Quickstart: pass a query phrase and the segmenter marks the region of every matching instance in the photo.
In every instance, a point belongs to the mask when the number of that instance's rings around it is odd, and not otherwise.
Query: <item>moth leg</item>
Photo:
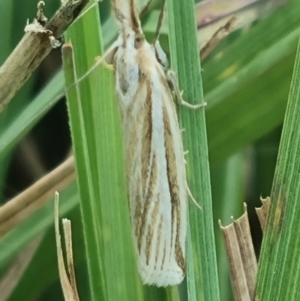
[[[208,103],[204,102],[200,104],[194,105],[187,102],[182,98],[183,91],[180,91],[179,88],[175,75],[174,71],[170,70],[169,69],[166,73],[166,76],[168,84],[171,90],[174,94],[176,99],[179,104],[189,108],[192,109],[197,109],[205,107],[207,104]]]
[[[177,96],[177,99],[180,105],[182,105],[191,109],[199,109],[204,107],[208,104],[206,102],[200,103],[202,104],[196,104],[198,105],[191,104],[185,101],[184,100],[182,97],[183,91],[180,92],[180,97]]]
[[[197,202],[194,198],[188,186],[187,181],[186,183],[186,187],[188,194],[192,201],[195,205],[195,206],[201,210],[202,210],[202,208]]]
[[[96,61],[92,67],[84,74],[79,78],[78,78],[76,82],[69,87],[66,88],[69,89],[83,81],[86,77],[98,68],[101,64],[105,63],[107,58],[109,58],[116,53],[117,50],[120,44],[120,39],[117,39],[107,50],[100,59],[96,60]]]
[[[188,151],[184,151],[183,154],[184,157],[183,158],[185,164],[187,164],[187,160],[186,162],[185,156],[190,152]]]

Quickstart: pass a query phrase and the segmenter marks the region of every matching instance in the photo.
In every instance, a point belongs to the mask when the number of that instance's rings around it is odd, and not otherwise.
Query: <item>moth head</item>
[[[143,45],[145,41],[145,37],[144,34],[143,34],[139,32],[135,35],[134,44],[135,48],[138,49]]]

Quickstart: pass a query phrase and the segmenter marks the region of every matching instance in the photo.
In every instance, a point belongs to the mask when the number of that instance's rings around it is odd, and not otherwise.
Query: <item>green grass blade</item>
[[[299,41],[295,64],[293,77],[286,111],[275,173],[271,194],[271,206],[270,210],[260,258],[256,292],[256,299],[270,301],[289,300],[294,301],[299,300],[299,292],[300,270],[299,266],[300,234],[300,191],[299,187],[300,179],[300,162],[299,158],[300,154],[300,129],[299,125],[300,115],[300,41]]]
[[[96,181],[98,180],[97,171],[92,168],[97,167],[97,163],[93,149],[95,149],[94,130],[92,121],[92,103],[90,81],[85,81],[80,88],[75,84],[77,79],[76,74],[81,74],[87,69],[96,53],[96,51],[101,52],[101,46],[97,39],[94,48],[93,45],[87,46],[87,41],[84,32],[89,28],[100,28],[99,16],[95,18],[96,9],[92,9],[87,14],[86,18],[82,18],[68,33],[68,37],[74,44],[76,51],[74,56],[72,45],[66,46],[63,50],[63,58],[68,105],[69,117],[76,165],[77,181],[80,197],[80,205],[81,209],[88,269],[89,273],[89,280],[92,300],[107,300],[107,292],[103,272],[104,263],[102,250],[103,246],[100,238],[98,226],[97,212],[95,200],[99,200],[99,192]],[[94,29],[93,34],[99,34],[98,30]],[[80,36],[80,43],[76,36]],[[92,32],[86,31],[90,34]]]
[[[124,170],[122,136],[114,85],[113,72],[112,68],[101,66],[94,71],[77,86],[68,90],[68,103],[73,144],[76,161],[77,177],[81,201],[81,208],[92,299],[97,300],[130,300],[143,298],[139,277],[137,273],[136,264],[131,235]],[[99,32],[100,25],[96,15],[84,18],[83,23],[76,25],[76,30],[69,35],[74,46],[75,54],[76,69],[81,76],[91,66],[95,56],[101,52],[101,32]],[[95,41],[96,47],[90,44],[91,37],[99,37],[99,41]],[[66,75],[66,82],[70,88],[73,79],[67,81]],[[90,37],[84,36],[85,32],[89,32]]]
[[[188,272],[187,276],[189,300],[211,300],[215,301],[219,300],[219,291],[214,238],[210,178],[208,159],[208,149],[207,145],[204,109],[196,111],[180,108],[181,125],[187,130],[183,133],[184,146],[189,150],[187,157],[187,173],[189,186],[193,195],[202,207],[202,211],[198,210],[196,206],[189,202],[189,223],[187,264]],[[203,94],[201,74],[201,70],[196,33],[196,25],[194,11],[194,1],[186,1],[182,6],[182,1],[178,0],[168,1],[168,9],[170,48],[172,67],[177,72],[180,84],[180,88],[184,90],[184,95],[185,100],[191,103],[200,103],[203,99]]]

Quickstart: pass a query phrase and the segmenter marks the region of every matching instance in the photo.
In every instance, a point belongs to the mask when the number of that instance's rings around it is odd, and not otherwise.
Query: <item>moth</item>
[[[185,277],[185,249],[187,226],[187,202],[189,191],[187,184],[183,146],[174,101],[176,99],[183,104],[192,108],[202,107],[203,105],[194,106],[184,102],[177,86],[174,73],[167,69],[167,57],[160,46],[157,38],[153,44],[148,43],[142,31],[137,0],[112,0],[112,5],[119,27],[119,36],[114,45],[114,51],[115,85],[121,113],[123,126],[127,182],[131,221],[134,244],[138,260],[138,269],[144,284],[160,286],[178,285]]]

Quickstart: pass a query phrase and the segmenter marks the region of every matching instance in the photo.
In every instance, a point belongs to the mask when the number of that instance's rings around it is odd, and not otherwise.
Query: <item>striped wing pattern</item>
[[[115,56],[116,86],[122,117],[124,134],[125,154],[129,200],[132,229],[140,274],[144,283],[160,286],[176,285],[183,280],[185,272],[185,249],[187,206],[187,196],[185,166],[181,135],[171,91],[166,79],[165,73],[155,54],[155,48],[145,40],[134,8],[132,9],[130,21],[120,11],[116,12],[117,18],[122,25],[120,34],[121,42]],[[136,5],[133,0],[128,0],[132,8]],[[131,24],[128,28],[122,23]]]

